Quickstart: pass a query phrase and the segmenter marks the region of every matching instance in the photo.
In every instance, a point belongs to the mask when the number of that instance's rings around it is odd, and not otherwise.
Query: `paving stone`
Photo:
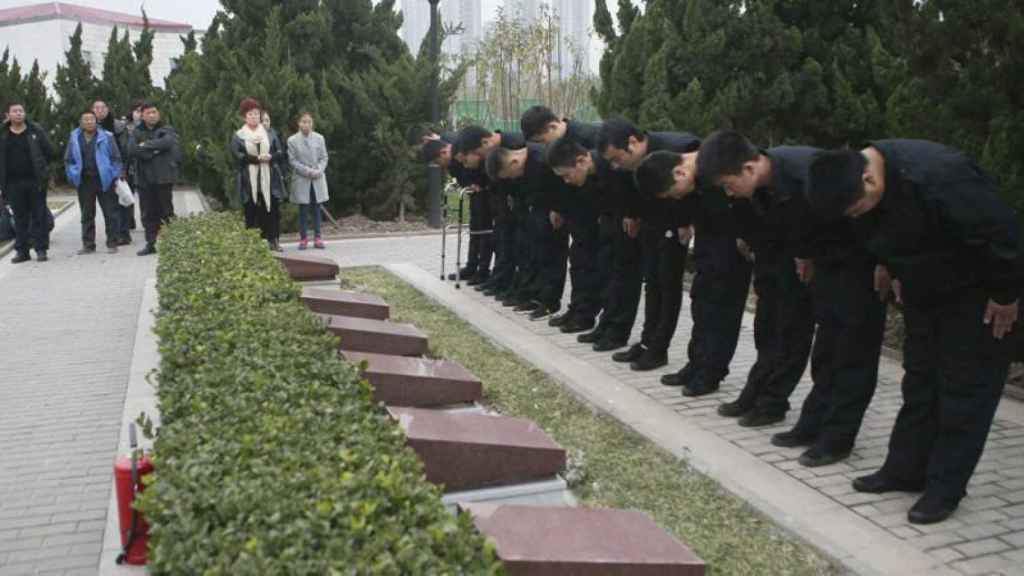
[[[1002,540],[995,538],[987,538],[979,540],[972,540],[955,546],[956,549],[968,557],[973,557],[980,556],[1002,552],[1010,548],[1010,545]]]
[[[991,555],[954,562],[950,565],[955,569],[967,575],[987,575],[1005,569],[1014,567],[1013,562],[1005,557],[998,555]]]

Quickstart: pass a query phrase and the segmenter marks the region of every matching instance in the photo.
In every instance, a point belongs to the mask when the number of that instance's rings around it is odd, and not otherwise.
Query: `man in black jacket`
[[[454,151],[457,135],[450,133],[445,133],[426,139],[420,150],[421,161],[438,164],[469,196],[470,222],[470,236],[466,264],[457,274],[460,279],[472,286],[481,284],[489,278],[492,258],[494,254],[493,239],[493,219],[488,195],[489,181],[481,169],[467,169],[462,162],[463,156]],[[456,280],[455,274],[449,274],[448,280]]]
[[[563,313],[550,319],[549,324],[564,333],[584,332],[593,328],[603,300],[603,290],[606,283],[596,278],[596,260],[601,249],[601,236],[598,232],[598,219],[596,196],[578,187],[565,184],[563,189],[553,194],[551,205],[551,223],[557,228],[565,227],[571,242],[567,251],[571,284],[569,308]],[[534,106],[527,110],[521,118],[522,131],[527,140],[551,147],[557,141],[563,139],[589,150],[594,148],[601,124],[580,122],[557,117],[552,110],[544,106]]]
[[[803,195],[806,179],[806,169],[816,149],[804,147],[779,147],[761,151],[736,131],[724,130],[710,135],[702,145],[698,168],[702,178],[722,187],[735,200],[734,209],[738,219],[739,233],[754,252],[754,285],[758,298],[755,316],[755,340],[758,356],[739,398],[719,407],[719,415],[740,418],[739,425],[746,427],[761,427],[783,421],[790,406],[788,399],[804,373],[811,349],[815,326],[812,300],[806,277],[799,277],[795,259],[808,259],[810,210]]]
[[[855,490],[871,493],[924,490],[924,494],[907,513],[911,524],[940,523],[956,510],[980,457],[1006,380],[1010,355],[1007,336],[1015,327],[1024,280],[1024,252],[1017,213],[998,198],[995,182],[965,154],[937,143],[917,140],[878,140],[861,150],[842,150],[819,154],[811,165],[808,192],[812,207],[825,218],[850,218],[859,243],[867,248],[892,274],[896,296],[903,302],[906,331],[903,350],[905,373],[902,384],[904,402],[893,428],[888,456],[880,471],[854,480]]]
[[[522,222],[524,205],[515,203],[515,198],[519,193],[515,185],[491,181],[487,191],[493,220],[495,261],[489,279],[477,286],[487,295],[496,296],[499,300],[509,298],[517,286],[517,271],[521,260],[525,260],[524,245],[518,240],[526,223]],[[526,145],[521,133],[492,131],[480,126],[471,125],[460,129],[452,153],[461,156],[464,168],[484,172],[484,163],[488,155],[498,148],[519,149]]]
[[[538,319],[559,310],[565,282],[565,259],[558,251],[565,246],[564,234],[555,229],[549,217],[552,197],[563,188],[562,182],[544,161],[544,146],[529,143],[526,148],[515,150],[500,148],[489,155],[486,164],[487,174],[491,181],[506,183],[517,183],[522,193],[521,197],[530,210],[525,217],[529,225],[527,232],[531,249],[524,279],[526,293],[531,300],[530,307],[520,306],[516,309],[531,311],[531,319]]]
[[[737,249],[735,223],[725,195],[721,189],[707,186],[697,178],[697,150],[682,154],[659,150],[647,156],[636,172],[637,189],[645,196],[689,204],[687,210],[692,213],[695,231],[694,254],[696,271],[691,288],[691,311],[693,325],[687,350],[688,362],[678,373],[662,376],[662,383],[669,386],[681,386],[683,395],[689,397],[701,396],[715,392],[729,372],[729,367],[737,346],[750,283],[751,264]]]
[[[44,129],[36,123],[26,121],[26,113],[23,103],[13,103],[8,106],[8,122],[0,126],[0,189],[15,214],[15,255],[11,262],[16,264],[30,260],[29,249],[30,221],[31,225],[31,241],[39,262],[46,262],[49,245],[49,213],[46,200],[49,177],[48,165],[55,153]]]
[[[637,262],[642,274],[630,269],[624,282],[638,284],[642,281],[645,285],[645,320],[640,342],[626,350],[613,355],[613,361],[630,363],[631,370],[646,371],[665,366],[668,361],[668,349],[677,325],[682,302],[683,278],[691,231],[692,214],[674,202],[644,197],[637,191],[632,174],[648,154],[661,150],[667,150],[679,153],[690,152],[700,147],[700,140],[690,133],[645,132],[623,118],[612,118],[605,122],[598,136],[597,151],[616,170],[627,174],[622,182],[623,232],[630,239],[639,239],[639,257]],[[628,288],[623,294],[636,294],[638,289]],[[623,308],[640,305],[629,302]]]
[[[156,253],[156,243],[161,225],[173,215],[173,185],[177,179],[180,162],[180,152],[176,133],[172,127],[162,123],[160,113],[156,106],[150,102],[142,105],[143,122],[135,128],[127,152],[129,159],[135,164],[139,198],[143,224],[145,229],[146,245],[137,255],[144,256]]]

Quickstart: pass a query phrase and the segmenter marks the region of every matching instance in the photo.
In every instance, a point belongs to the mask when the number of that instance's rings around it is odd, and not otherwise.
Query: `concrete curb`
[[[146,281],[139,312],[128,386],[126,392],[117,456],[129,453],[128,425],[144,412],[153,422],[155,427],[159,426],[159,415],[155,388],[147,381],[147,375],[159,366],[159,356],[156,337],[153,332],[157,302],[156,279]],[[99,576],[125,576],[147,574],[148,569],[138,566],[118,566],[115,561],[121,548],[115,487],[112,485],[110,502],[98,572]],[[139,447],[147,450],[152,448],[152,441],[143,438],[139,429]]]
[[[586,362],[549,344],[544,337],[535,335],[446,284],[440,282],[431,274],[412,264],[396,264],[386,268],[475,327],[494,343],[513,352],[554,377],[585,402],[609,414],[717,481],[793,534],[821,550],[847,569],[857,574],[876,576],[899,574],[905,576],[958,574],[945,565],[895,538],[886,531],[842,505],[806,486],[715,434],[690,423],[676,413]]]

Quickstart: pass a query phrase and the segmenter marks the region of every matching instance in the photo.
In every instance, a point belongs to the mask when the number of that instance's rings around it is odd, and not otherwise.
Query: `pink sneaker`
[[[320,238],[316,238],[314,242],[314,247],[317,249],[325,249],[325,246],[323,242]]]
[[[306,250],[308,247],[308,240],[306,239],[302,239],[299,244],[299,250]]]

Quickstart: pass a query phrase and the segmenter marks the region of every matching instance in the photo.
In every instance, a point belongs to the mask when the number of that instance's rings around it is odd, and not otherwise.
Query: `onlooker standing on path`
[[[123,121],[116,121],[114,116],[106,102],[102,100],[95,100],[92,106],[92,110],[96,117],[98,126],[114,135],[114,143],[123,159],[127,146],[127,142],[125,134],[134,128],[134,123],[130,125]],[[117,226],[116,235],[118,245],[131,245],[130,229],[134,229],[134,205],[122,206],[118,200],[114,205],[114,210],[117,215]],[[127,178],[128,162],[123,162],[119,177],[123,179]]]
[[[134,131],[142,122],[142,101],[134,101],[130,118],[123,119],[124,125],[121,133],[118,137],[122,156],[125,160],[125,178],[137,199],[138,193],[137,167],[135,162],[127,160],[127,151],[134,136]],[[127,239],[128,243],[132,241],[130,231],[136,229],[135,205],[127,207],[121,207],[121,237]]]
[[[49,176],[48,163],[54,156],[54,151],[45,130],[35,122],[27,122],[24,104],[12,102],[8,107],[8,120],[0,129],[0,190],[14,211],[16,236],[14,264],[29,261],[29,228],[30,220],[36,223],[32,227],[32,241],[39,262],[46,262],[49,243],[48,209],[46,199]]]
[[[278,181],[272,184],[272,190],[277,190],[279,194],[278,200],[279,204],[285,201],[287,192],[285,185],[286,178],[289,171],[288,153],[285,143],[281,140],[278,132],[273,128],[270,113],[266,110],[262,110],[261,122],[267,131],[271,141],[272,155],[271,163],[272,171],[272,177]],[[278,252],[283,251],[280,246],[280,216],[275,227],[274,236],[271,243],[271,249]]]
[[[80,127],[71,132],[65,155],[65,170],[68,182],[76,187],[81,211],[82,245],[78,255],[90,254],[96,252],[96,204],[99,203],[104,218],[106,243],[109,253],[117,253],[119,226],[118,202],[114,187],[122,172],[121,156],[113,134],[104,129],[98,127],[98,117],[90,110],[80,114]]]
[[[319,249],[325,248],[321,236],[321,223],[320,204],[327,202],[329,198],[327,182],[325,174],[328,161],[328,157],[324,137],[313,130],[314,122],[311,113],[303,112],[299,119],[299,132],[288,138],[288,158],[293,171],[291,180],[290,201],[300,206],[300,251],[308,248],[307,226],[311,218],[314,230],[314,246]]]
[[[136,163],[137,177],[137,187],[143,224],[145,231],[146,247],[137,254],[143,256],[156,254],[156,242],[161,225],[173,215],[173,186],[177,178],[180,162],[180,152],[176,133],[172,127],[161,122],[159,109],[153,103],[146,103],[141,106],[142,116],[142,123],[135,128],[128,149],[128,156]]]
[[[279,207],[283,192],[283,179],[275,163],[275,159],[286,153],[283,149],[280,141],[262,125],[262,111],[260,103],[252,98],[246,98],[240,104],[240,112],[244,120],[243,126],[236,131],[231,140],[230,151],[236,161],[238,169],[237,188],[245,213],[246,228],[258,228],[272,250],[279,251],[280,212]]]

